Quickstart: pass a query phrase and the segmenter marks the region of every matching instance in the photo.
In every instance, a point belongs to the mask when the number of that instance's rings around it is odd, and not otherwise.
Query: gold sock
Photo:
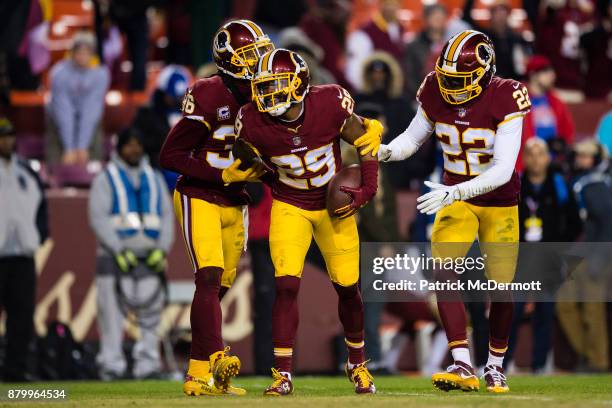
[[[188,369],[188,375],[198,378],[202,378],[207,376],[210,372],[210,365],[209,361],[204,360],[200,360],[190,359]]]

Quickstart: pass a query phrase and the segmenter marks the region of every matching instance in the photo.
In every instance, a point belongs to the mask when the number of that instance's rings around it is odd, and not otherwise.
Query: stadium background
[[[95,255],[95,239],[87,222],[87,185],[93,175],[91,165],[86,172],[64,179],[44,164],[45,102],[48,97],[48,67],[40,75],[36,89],[10,89],[9,102],[3,106],[3,113],[12,120],[18,135],[17,151],[32,161],[34,168],[39,170],[47,186],[51,237],[37,255],[38,280],[35,324],[37,335],[44,336],[47,323],[57,319],[70,325],[77,341],[95,342],[97,337],[94,287]],[[336,315],[334,294],[325,274],[310,264],[305,266],[304,281],[300,298],[301,316],[298,334],[296,368],[301,372],[326,372],[334,369],[334,337],[341,331]],[[173,9],[173,3],[188,3],[167,1],[147,13],[150,24],[146,88],[142,90],[129,90],[130,67],[128,51],[125,45],[113,71],[111,90],[107,93],[103,122],[106,151],[111,149],[113,135],[129,125],[138,107],[146,103],[155,87],[157,75],[164,65],[168,31],[163,13]],[[224,301],[223,335],[244,362],[244,372],[249,373],[253,370],[251,307],[249,299],[251,281],[248,255],[243,258],[235,286]],[[64,57],[70,46],[70,40],[76,32],[94,27],[93,3],[85,0],[50,0],[41,2],[44,17],[49,23],[50,66]],[[576,125],[576,140],[592,137],[600,119],[610,108],[610,100],[600,99],[567,104]],[[257,1],[225,1],[203,0],[210,12],[207,16],[205,29],[210,35],[226,17],[233,16],[254,18]],[[169,258],[168,279],[171,285],[180,292],[181,284],[191,283],[191,271],[177,230],[177,238]],[[189,299],[167,306],[163,316],[161,332],[189,328]],[[398,231],[407,231],[415,215],[414,201],[419,191],[398,191]],[[423,1],[404,0],[399,18],[409,34],[420,29]],[[349,32],[367,20],[376,7],[376,1],[354,0],[348,27]],[[567,342],[556,327],[554,339],[555,362],[558,368],[571,368],[574,362]],[[520,0],[507,2],[512,8],[513,26],[518,30],[530,30]],[[516,358],[518,366],[529,366],[530,336],[522,335]],[[472,16],[486,26],[490,1],[476,1]],[[413,344],[404,351],[401,369],[416,370]],[[397,330],[401,322],[386,314],[381,330]],[[441,0],[455,16],[463,6],[463,0]],[[209,55],[209,50],[199,50],[193,54]],[[189,66],[194,74],[199,66]],[[522,329],[526,334],[531,330],[525,325]],[[127,332],[134,332],[128,324]]]

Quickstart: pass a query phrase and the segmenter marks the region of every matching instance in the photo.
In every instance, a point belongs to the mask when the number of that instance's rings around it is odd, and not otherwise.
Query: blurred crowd
[[[47,238],[45,188],[68,186],[91,188],[90,222],[99,243],[97,269],[99,320],[104,344],[98,358],[102,378],[122,377],[127,367],[121,349],[121,327],[115,323],[122,316],[113,284],[107,280],[110,262],[131,271],[139,264],[143,276],[160,274],[173,237],[169,230],[169,200],[177,175],[158,168],[158,153],[170,128],[178,121],[183,93],[194,79],[215,74],[210,43],[214,31],[230,17],[255,19],[278,47],[295,50],[309,63],[312,84],[338,83],[353,93],[357,114],[380,119],[385,125],[384,144],[406,129],[416,110],[415,94],[448,38],[470,27],[487,33],[496,48],[497,76],[522,80],[528,87],[532,103],[523,132],[523,152],[517,166],[522,178],[520,214],[521,242],[612,241],[612,170],[608,153],[612,147],[612,109],[602,116],[592,134],[578,134],[569,106],[595,100],[612,101],[612,0],[424,1],[419,14],[406,12],[406,2],[398,0],[252,0],[240,1],[206,0],[101,0],[81,1],[90,11],[90,25],[71,33],[57,59],[52,0],[21,0],[1,3],[0,55],[0,305],[7,314],[5,379],[22,380],[24,362],[19,358],[31,336],[34,289],[34,250]],[[440,177],[441,154],[433,138],[412,159],[383,166],[377,197],[360,212],[360,240],[373,242],[428,241],[433,219],[419,214],[404,228],[398,220],[406,197],[422,191],[423,181]],[[525,319],[534,322],[532,368],[535,373],[550,370],[553,325],[556,319],[580,359],[579,369],[608,370],[608,305],[545,304],[516,304],[513,344]],[[377,369],[398,371],[399,354],[410,336],[423,343],[419,368],[425,373],[439,370],[446,355],[446,341],[429,302],[418,298],[410,304],[366,305],[368,354]],[[256,373],[266,374],[272,358],[270,319],[261,318],[270,314],[273,279],[267,239],[270,193],[260,186],[252,186],[253,203],[249,247],[254,279]],[[18,108],[12,103],[15,92],[45,93],[43,115],[30,120],[44,123],[42,156],[22,141],[18,122],[10,121]],[[134,237],[125,247],[107,229],[116,214],[134,211],[132,203],[141,200],[151,200],[147,208],[148,234]],[[104,113],[115,92],[146,95],[136,112],[123,120],[120,133],[108,134]],[[135,377],[146,378],[160,369],[159,354],[149,352],[159,340],[149,329],[156,323],[154,315],[143,324],[144,340],[134,349]],[[487,350],[486,305],[469,306],[478,366],[485,363]],[[383,310],[404,322],[393,338],[381,338],[379,329]],[[27,296],[13,297],[7,288],[23,287]],[[321,257],[313,247],[308,260],[322,266]],[[146,188],[147,195],[127,188],[135,183]],[[137,227],[124,225],[126,235]],[[153,311],[160,306],[149,302]]]

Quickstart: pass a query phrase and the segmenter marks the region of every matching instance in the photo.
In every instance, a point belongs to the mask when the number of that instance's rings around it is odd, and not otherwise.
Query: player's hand
[[[335,215],[339,218],[346,218],[356,213],[358,209],[359,209],[368,203],[372,199],[375,194],[375,190],[373,193],[368,189],[363,186],[357,188],[353,188],[345,186],[341,186],[339,189],[350,196],[352,200],[349,204],[334,211]]]
[[[361,156],[366,156],[369,152],[373,158],[377,155],[382,139],[382,133],[384,128],[381,122],[375,119],[370,119],[364,118],[363,121],[366,131],[362,136],[355,140],[354,147],[361,148],[359,151]]]
[[[236,159],[229,167],[223,170],[222,175],[222,179],[226,186],[227,184],[238,182],[253,182],[258,181],[261,176],[266,173],[266,169],[260,163],[256,163],[251,167],[244,171],[239,169],[241,163],[241,159]]]
[[[435,214],[437,212],[441,209],[451,204],[455,201],[461,199],[460,192],[457,186],[447,186],[442,184],[425,181],[425,185],[429,187],[431,191],[417,198],[417,209],[422,213],[429,215]]]
[[[386,162],[390,161],[391,156],[392,152],[391,148],[387,145],[381,143],[378,153],[377,157],[379,162]]]
[[[167,264],[166,259],[166,255],[163,250],[159,249],[155,249],[150,251],[145,261],[147,267],[156,273],[162,273],[165,271]]]
[[[138,261],[133,251],[129,250],[125,250],[118,253],[114,256],[115,261],[121,272],[126,273],[130,272],[138,265]]]

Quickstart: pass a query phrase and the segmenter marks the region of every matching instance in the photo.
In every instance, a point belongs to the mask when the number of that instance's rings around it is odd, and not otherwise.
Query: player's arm
[[[372,199],[376,193],[378,185],[378,162],[376,157],[369,154],[360,155],[362,185],[357,188],[352,188],[344,186],[340,189],[352,197],[352,202],[346,206],[336,210],[336,214],[342,218],[350,216]],[[352,113],[346,120],[340,134],[343,140],[353,145],[368,132],[367,127],[364,122],[368,119],[364,120]],[[382,135],[382,124],[378,130]],[[364,149],[357,146],[355,147],[359,150]]]
[[[214,168],[204,161],[196,158],[193,153],[196,149],[210,137],[210,126],[207,122],[203,122],[183,117],[170,131],[161,149],[159,159],[161,167],[178,173],[182,175],[206,181],[221,182],[221,170]]]
[[[465,182],[450,186],[425,181],[425,184],[433,190],[417,198],[417,207],[422,213],[433,214],[456,200],[466,200],[489,192],[507,183],[512,177],[521,144],[523,121],[523,113],[518,113],[509,120],[502,123],[497,128],[493,150],[492,166],[481,174]]]
[[[258,182],[262,176],[266,173],[267,169],[261,160],[252,160],[252,156],[260,157],[258,152],[250,143],[246,142],[245,136],[246,132],[243,132],[242,115],[242,110],[240,110],[235,120],[234,128],[234,132],[236,136],[236,141],[232,150],[235,160],[229,167],[224,170],[222,175],[223,181],[226,185],[235,182]],[[245,166],[241,166],[244,159]]]
[[[416,114],[406,130],[395,138],[387,145],[381,145],[378,155],[378,159],[383,162],[392,161],[398,161],[406,159],[410,157],[417,152],[420,147],[432,133],[434,129],[434,124],[430,121],[422,107],[420,105]]]

